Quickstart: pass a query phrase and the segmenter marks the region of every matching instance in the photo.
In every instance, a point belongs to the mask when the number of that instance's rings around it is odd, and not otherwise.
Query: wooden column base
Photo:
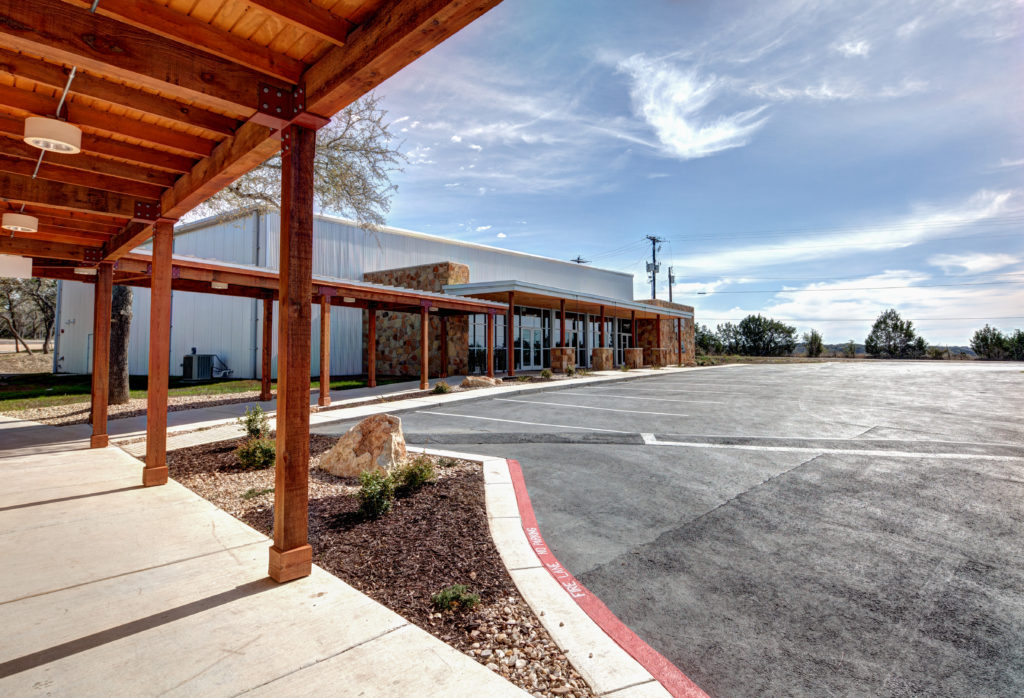
[[[108,446],[109,442],[109,436],[106,434],[93,434],[90,438],[90,448],[104,448]]]
[[[143,486],[146,487],[163,485],[167,483],[168,479],[168,469],[165,465],[161,467],[144,468],[143,473]]]
[[[282,583],[310,575],[312,563],[312,550],[309,543],[287,551],[281,551],[275,546],[269,547],[269,576],[278,583]]]
[[[318,407],[325,407],[330,406],[331,402],[331,398],[328,396],[322,396],[318,398]]]

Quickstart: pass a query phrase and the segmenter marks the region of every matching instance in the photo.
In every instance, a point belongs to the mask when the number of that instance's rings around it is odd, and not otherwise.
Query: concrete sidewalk
[[[502,678],[315,566],[310,577],[280,586],[266,577],[268,539],[172,480],[165,487],[138,487],[140,463],[117,448],[88,450],[88,441],[65,439],[60,429],[0,417],[0,469],[4,484],[0,499],[0,621],[5,637],[0,646],[0,695],[181,695],[228,696],[251,690],[256,695],[312,695],[354,692],[369,696],[422,695],[469,696],[526,695]]]

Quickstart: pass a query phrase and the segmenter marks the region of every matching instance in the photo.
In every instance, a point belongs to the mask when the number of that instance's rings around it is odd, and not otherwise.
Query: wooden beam
[[[566,302],[563,297],[560,301],[560,347],[566,347],[566,319],[565,315],[566,311]]]
[[[140,202],[154,206],[159,205],[156,201],[139,199],[88,187],[32,178],[28,176],[0,172],[0,201],[37,204],[59,209],[97,213],[122,218],[133,218],[135,214],[135,203]]]
[[[170,173],[150,169],[81,152],[77,154],[71,155],[47,152],[44,157],[45,164],[69,168],[97,175],[113,177],[130,182],[138,182],[165,189],[171,186],[178,177]],[[26,143],[20,139],[5,137],[0,133],[0,152],[10,156],[36,161],[40,153],[39,149]]]
[[[94,233],[80,232],[65,228],[56,228],[40,224],[37,232],[22,235],[34,239],[79,246],[83,245],[94,248],[99,252],[102,245],[109,237]]]
[[[440,330],[440,359],[441,363],[439,376],[443,378],[448,378],[448,366],[449,362],[448,349],[448,344],[447,317],[443,316],[439,316]]]
[[[683,347],[682,324],[682,318],[677,318],[676,321],[677,345],[678,357],[678,365],[683,367]]]
[[[243,0],[249,5],[260,9],[279,19],[338,46],[344,45],[348,36],[354,25],[344,18],[337,16],[307,0]]]
[[[600,327],[599,326],[600,345],[601,349],[606,347],[605,324],[605,308],[602,304],[599,311],[600,313],[599,317]]]
[[[367,386],[372,388],[377,386],[376,375],[377,349],[377,312],[375,307],[372,306],[367,309],[368,317],[367,360],[367,369],[368,377]]]
[[[69,122],[87,130],[94,129],[110,134],[133,138],[147,143],[173,149],[192,156],[206,157],[213,151],[214,141],[142,121],[134,118],[96,109],[66,100],[61,114]],[[0,85],[0,108],[38,116],[51,116],[56,113],[60,100],[58,96],[50,96],[9,86]]]
[[[0,239],[0,254],[8,254],[37,258],[99,263],[101,259],[101,249],[97,247],[86,247],[78,245],[2,235]]]
[[[507,340],[506,344],[507,366],[507,375],[513,378],[515,374],[514,363],[515,356],[514,343],[515,309],[515,291],[508,291],[508,311],[506,315],[506,322]]]
[[[118,20],[146,32],[152,33],[243,66],[249,66],[269,76],[293,83],[297,82],[306,66],[302,62],[271,50],[259,44],[174,10],[153,0],[101,0],[97,8],[98,13]],[[73,0],[78,4],[91,8],[92,0]]]
[[[153,240],[152,273],[150,300],[150,321],[146,424],[147,428],[146,459],[143,474],[143,486],[165,485],[169,476],[166,464],[166,442],[171,306],[173,227],[172,222],[162,221],[155,225]]]
[[[313,161],[315,149],[315,130],[290,125],[283,134],[285,151],[282,158],[282,173],[279,292],[278,389],[273,541],[269,554],[269,574],[275,581],[282,582],[310,575],[313,554],[308,543],[308,501],[310,376],[313,197]]]
[[[331,307],[329,296],[323,295],[320,298],[320,362],[318,407],[326,407],[331,404],[330,387],[330,318]]]
[[[258,71],[128,25],[57,0],[0,0],[0,33],[7,48],[42,56],[106,76],[129,81],[178,98],[192,101],[245,118],[251,116],[257,104],[256,84],[272,80]],[[279,82],[274,87],[289,88],[285,82]]]
[[[152,226],[144,223],[134,221],[127,224],[123,230],[107,242],[103,248],[103,258],[107,260],[117,260],[148,240],[152,235]]]
[[[94,289],[93,328],[93,354],[91,384],[91,413],[92,433],[90,439],[90,448],[105,448],[108,444],[107,424],[109,385],[109,365],[111,322],[112,288],[112,263],[101,263],[98,267]]]
[[[159,187],[135,181],[121,179],[98,174],[90,174],[77,169],[67,168],[47,163],[45,158],[37,168],[37,161],[4,155],[0,155],[0,171],[32,177],[34,173],[37,178],[52,181],[87,186],[106,191],[146,199],[157,200],[164,190]]]
[[[429,387],[429,327],[430,323],[429,312],[429,307],[421,304],[420,312],[420,390],[427,390]]]
[[[76,72],[69,91],[70,95],[80,95],[136,111],[171,120],[183,125],[198,127],[210,133],[225,136],[232,135],[239,124],[238,120],[202,108],[102,79],[85,72]],[[60,90],[64,89],[70,72],[69,68],[13,52],[0,49],[0,72]]]
[[[388,0],[371,16],[350,33],[345,47],[334,47],[306,72],[304,78],[307,98],[306,109],[316,114],[334,114],[497,5],[502,0]]]
[[[262,341],[261,386],[260,400],[264,402],[272,399],[271,385],[272,381],[273,313],[274,299],[268,296],[263,298]]]
[[[52,208],[42,205],[26,205],[24,212],[41,218],[48,217],[55,219],[52,224],[70,227],[109,233],[116,232],[126,223],[128,219],[113,218],[105,215],[86,212],[64,210]],[[21,210],[20,206],[9,204],[7,206],[9,210]]]

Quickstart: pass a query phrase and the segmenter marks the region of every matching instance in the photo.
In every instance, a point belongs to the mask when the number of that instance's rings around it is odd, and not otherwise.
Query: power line
[[[815,276],[801,277],[778,276],[774,277],[753,277],[745,275],[739,275],[734,279],[727,277],[722,277],[717,281],[702,282],[693,277],[694,281],[688,283],[698,284],[702,283],[710,285],[721,281],[725,283],[735,284],[746,283],[753,281],[829,281],[840,280],[861,279],[871,275],[871,272],[852,276],[833,276],[824,274]],[[993,273],[984,272],[960,274],[955,276],[966,278],[981,278],[1007,276],[1022,275],[1024,271],[1008,271]]]
[[[738,294],[779,293],[800,293],[877,290],[889,290],[900,289],[904,290],[922,288],[945,287],[978,286],[1007,285],[1024,284],[1024,281],[1004,281],[1000,282],[959,283],[949,284],[925,284],[910,286],[905,285],[901,286],[857,287],[810,289],[776,289],[711,291],[697,292],[697,295]]]
[[[970,320],[975,321],[984,320],[988,321],[1001,320],[1024,320],[1024,316],[1000,316],[996,317],[914,317],[913,322],[928,321],[953,321]],[[868,318],[791,318],[770,316],[774,319],[786,322],[875,322],[878,317]],[[695,312],[696,320],[720,320],[731,321],[738,316],[705,316]]]

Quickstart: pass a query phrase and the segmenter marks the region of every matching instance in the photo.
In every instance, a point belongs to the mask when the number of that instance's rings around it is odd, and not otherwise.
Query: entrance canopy
[[[669,307],[656,306],[642,302],[612,298],[518,281],[497,281],[450,285],[444,287],[444,293],[507,302],[510,293],[514,294],[515,305],[552,309],[561,309],[562,301],[566,311],[621,318],[650,319],[693,318],[693,312]]]

